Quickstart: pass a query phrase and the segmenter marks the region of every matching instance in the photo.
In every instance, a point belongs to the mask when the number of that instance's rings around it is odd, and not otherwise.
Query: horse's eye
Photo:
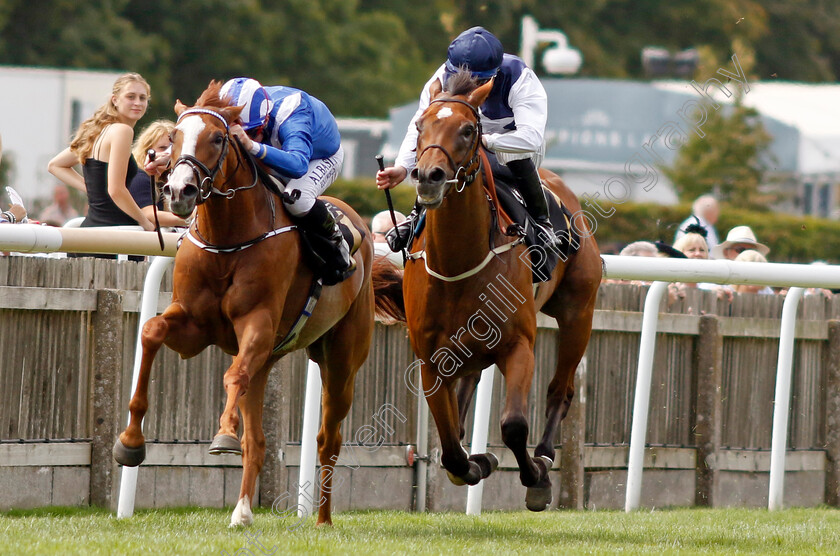
[[[222,134],[217,134],[214,138],[213,143],[218,146],[222,144],[224,139],[224,138]]]
[[[472,125],[466,126],[468,127],[463,128],[461,132],[464,137],[468,139],[472,137],[474,133],[475,129]]]

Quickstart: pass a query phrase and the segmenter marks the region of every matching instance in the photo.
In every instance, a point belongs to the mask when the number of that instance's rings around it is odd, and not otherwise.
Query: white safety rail
[[[669,282],[710,282],[722,284],[758,284],[790,288],[783,307],[774,409],[770,477],[769,510],[783,508],[784,466],[787,434],[796,310],[804,288],[840,288],[840,266],[824,266],[736,262],[724,260],[698,260],[605,256],[606,278],[653,281],[645,303],[631,437],[625,510],[630,511],[639,508],[645,438],[659,302]],[[68,252],[149,255],[163,255],[153,259],[144,286],[132,384],[132,395],[136,386],[141,349],[139,335],[144,323],[156,313],[161,279],[176,252],[179,234],[164,233],[164,251],[159,247],[157,235],[146,232],[93,228],[55,228],[30,224],[0,225],[0,251],[28,253]],[[315,445],[320,408],[320,378],[316,365],[311,364],[308,372],[302,456]],[[493,368],[484,370],[476,398],[476,417],[474,423],[474,451],[478,449],[483,437],[486,446]],[[123,468],[119,499],[118,518],[133,515],[137,468]],[[306,466],[301,465],[299,482],[302,510],[312,507],[316,458],[307,456]],[[428,410],[418,412],[418,456],[427,456],[426,432],[428,428]],[[479,513],[481,490],[476,488],[468,499],[469,513]],[[418,408],[425,406],[425,400],[419,399]],[[418,499],[418,510],[426,506]],[[309,414],[316,415],[315,420],[305,418]],[[417,462],[425,467],[425,459]]]
[[[604,255],[607,278],[651,281],[644,308],[631,434],[625,507],[626,512],[638,509],[640,504],[644,450],[647,427],[653,359],[660,301],[670,282],[710,282],[722,284],[756,284],[791,287],[785,299],[783,310],[775,396],[771,455],[769,509],[781,509],[783,504],[784,464],[786,448],[796,310],[804,287],[840,288],[840,266],[827,266],[736,262],[725,260],[701,260],[625,257]],[[490,396],[480,390],[476,398],[476,415],[480,407],[491,404]],[[487,428],[489,423],[475,420],[474,428]],[[482,410],[480,414],[489,416],[489,411]]]

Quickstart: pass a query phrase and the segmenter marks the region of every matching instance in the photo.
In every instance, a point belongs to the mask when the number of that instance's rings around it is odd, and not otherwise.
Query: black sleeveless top
[[[137,225],[136,221],[120,209],[114,202],[108,192],[107,176],[108,170],[108,163],[88,157],[83,166],[83,172],[87,193],[89,209],[86,217],[81,226],[86,227],[92,227],[126,225]],[[138,171],[138,166],[133,156],[129,156],[126,177],[126,189]]]

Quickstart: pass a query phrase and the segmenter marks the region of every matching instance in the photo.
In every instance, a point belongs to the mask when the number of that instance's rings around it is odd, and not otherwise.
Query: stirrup
[[[555,245],[559,243],[559,239],[553,230],[553,226],[550,221],[537,220],[533,220],[539,239],[547,245]]]

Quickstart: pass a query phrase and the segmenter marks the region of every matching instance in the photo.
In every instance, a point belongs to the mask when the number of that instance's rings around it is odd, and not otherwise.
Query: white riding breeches
[[[306,174],[299,178],[290,180],[286,186],[286,192],[296,199],[292,204],[286,203],[286,208],[292,216],[298,217],[308,213],[314,204],[317,197],[323,194],[326,189],[337,179],[343,163],[344,157],[343,147],[339,147],[338,151],[333,155],[324,159],[316,159],[311,161]]]

